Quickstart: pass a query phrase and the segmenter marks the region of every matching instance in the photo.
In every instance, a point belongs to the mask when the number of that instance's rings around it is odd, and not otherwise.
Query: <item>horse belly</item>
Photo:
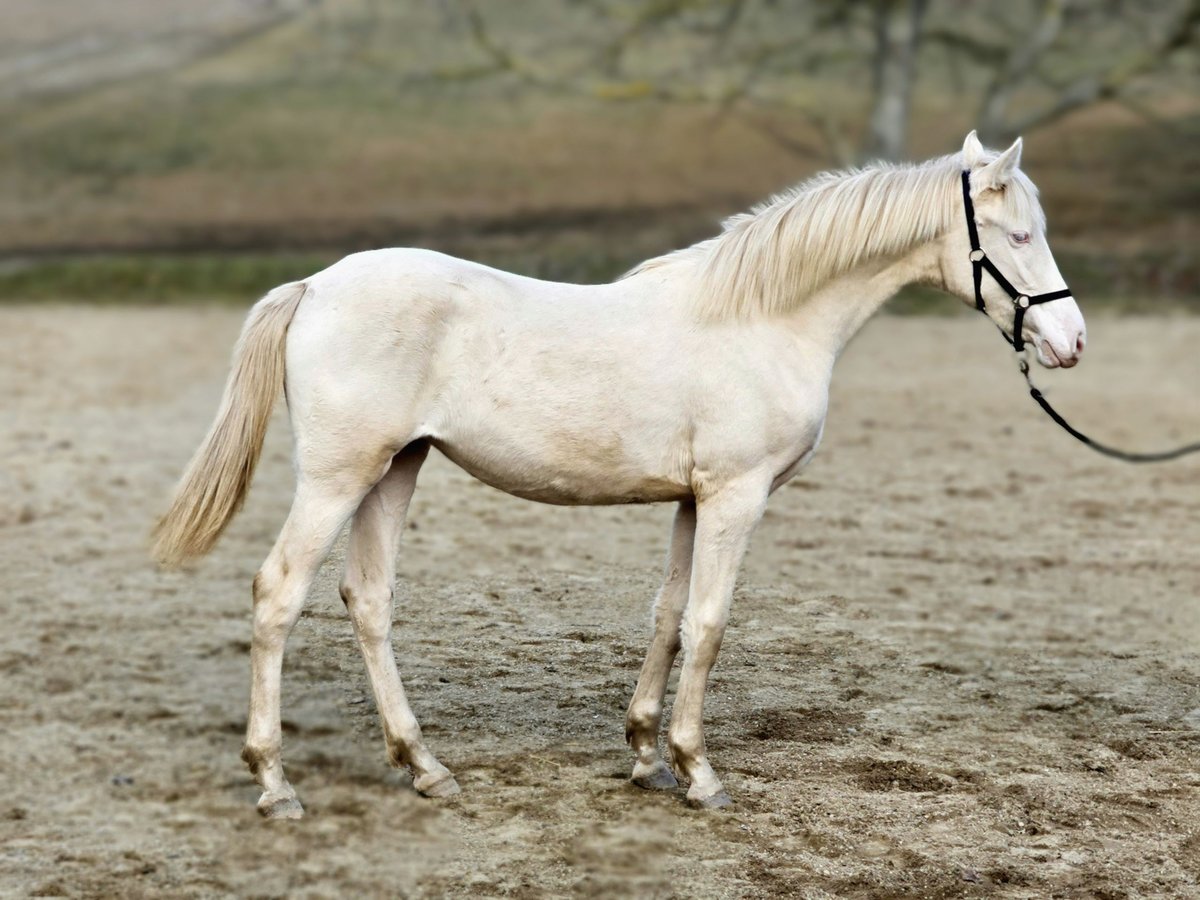
[[[688,469],[681,458],[675,466],[665,459],[661,465],[642,461],[613,436],[582,436],[552,431],[534,436],[526,434],[523,438],[483,431],[433,439],[433,444],[452,461],[484,483],[521,498],[558,505],[602,505],[678,501],[692,497]]]

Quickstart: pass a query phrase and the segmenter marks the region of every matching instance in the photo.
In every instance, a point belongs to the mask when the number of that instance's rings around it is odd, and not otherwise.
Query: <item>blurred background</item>
[[[146,537],[216,409],[245,310],[271,286],[306,276],[350,251],[388,245],[424,245],[538,277],[607,281],[642,259],[715,233],[720,219],[818,171],[879,158],[916,160],[957,151],[973,126],[995,147],[1025,135],[1024,167],[1041,188],[1056,256],[1088,319],[1090,344],[1081,368],[1037,375],[1058,408],[1099,441],[1150,451],[1200,438],[1200,265],[1196,257],[1200,195],[1200,0],[0,0],[0,749],[0,895],[71,897],[743,897],[1200,897],[1196,799],[1200,754],[1200,457],[1160,467],[1125,466],[1081,448],[1034,407],[995,330],[953,299],[909,292],[886,308],[946,316],[890,316],[867,328],[837,367],[823,447],[811,469],[774,497],[747,560],[707,707],[713,757],[740,805],[732,817],[681,816],[681,798],[633,796],[622,722],[642,658],[672,510],[666,505],[580,509],[523,503],[481,485],[435,453],[422,471],[401,554],[395,646],[417,716],[465,792],[448,805],[425,803],[385,769],[377,714],[337,590],[342,548],[320,575],[283,667],[287,764],[314,822],[266,836],[251,810],[259,792],[238,757],[246,720],[252,579],[286,515],[294,483],[290,432],[280,403],[246,506],[212,556],[192,572],[157,572]]]
[[[1135,310],[1200,307],[1200,267],[1195,256],[1200,178],[1200,1],[994,0],[966,3],[943,0],[338,0],[5,0],[0,39],[0,300],[249,301],[277,283],[309,274],[351,250],[390,245],[429,246],[543,278],[606,281],[640,259],[713,233],[719,218],[821,169],[881,158],[916,159],[954,151],[972,126],[993,146],[1025,135],[1025,168],[1041,187],[1061,268],[1089,310],[1102,303]],[[910,295],[893,308],[926,310],[930,299]]]

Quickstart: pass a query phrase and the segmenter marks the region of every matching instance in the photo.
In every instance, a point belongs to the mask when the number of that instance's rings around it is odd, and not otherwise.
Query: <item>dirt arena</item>
[[[839,364],[824,447],[806,474],[778,492],[753,542],[706,708],[711,759],[737,802],[731,812],[696,813],[677,795],[649,795],[629,786],[623,716],[648,639],[648,613],[669,531],[670,507],[558,509],[517,501],[472,481],[439,457],[423,470],[399,566],[396,649],[414,707],[433,749],[456,774],[464,793],[447,801],[424,801],[386,764],[373,700],[336,590],[340,549],[321,576],[284,663],[285,762],[309,814],[302,822],[262,822],[253,809],[258,791],[238,758],[248,693],[249,583],[282,521],[292,491],[287,425],[279,416],[248,505],[213,556],[188,573],[158,573],[144,553],[149,525],[212,416],[241,314],[230,310],[0,308],[0,610],[0,896],[522,897],[1197,897],[1200,880],[1200,460],[1142,468],[1108,461],[1078,446],[1035,410],[1000,338],[980,319],[876,319]],[[1151,447],[1200,434],[1200,320],[1098,319],[1082,366],[1040,378],[1073,419],[1114,442]]]

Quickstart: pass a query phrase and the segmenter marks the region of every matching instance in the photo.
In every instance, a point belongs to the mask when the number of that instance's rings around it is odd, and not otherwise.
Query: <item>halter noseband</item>
[[[981,312],[987,313],[981,287],[982,274],[985,269],[1013,301],[1015,314],[1012,338],[1000,331],[1018,353],[1024,349],[1024,342],[1021,334],[1025,312],[1031,306],[1073,296],[1071,290],[1067,288],[1031,296],[1023,293],[1015,288],[988,257],[980,245],[973,204],[970,191],[970,170],[964,170],[961,175],[964,206],[971,250],[969,256],[972,266],[976,308]]]

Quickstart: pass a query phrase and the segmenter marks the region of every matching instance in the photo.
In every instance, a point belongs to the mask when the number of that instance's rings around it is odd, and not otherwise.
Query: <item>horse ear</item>
[[[962,151],[965,165],[968,169],[973,168],[983,156],[984,149],[978,138],[976,130],[972,130],[966,137],[964,143]]]
[[[1009,181],[1014,171],[1019,167],[1022,150],[1022,140],[1019,136],[1011,146],[980,171],[980,180],[992,187],[1001,187]]]

